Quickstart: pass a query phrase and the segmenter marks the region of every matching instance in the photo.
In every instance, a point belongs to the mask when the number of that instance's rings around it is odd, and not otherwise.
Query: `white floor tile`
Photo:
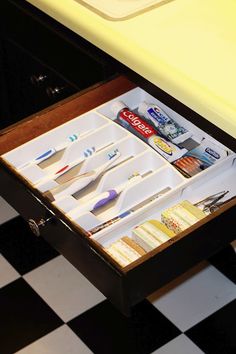
[[[28,346],[17,352],[17,354],[90,354],[92,353],[89,349],[71,329],[65,325],[52,332],[47,335],[36,341],[32,344]]]
[[[214,267],[205,262],[188,273],[171,283],[166,287],[155,293],[150,296],[149,299],[158,310],[159,310],[177,326],[181,331],[185,331],[208,316],[222,307],[229,302],[236,298],[236,285],[227,278]]]
[[[20,277],[19,273],[12,267],[4,257],[0,254],[0,288],[15,280]]]
[[[105,299],[103,295],[78,271],[62,256],[59,256],[25,275],[24,278],[32,287],[51,307],[62,319],[62,320],[66,322],[94,306]]]
[[[3,199],[0,195],[0,224],[2,224],[17,216],[19,214]]]
[[[204,354],[190,339],[183,334],[182,334],[159,349],[153,352],[152,354]]]

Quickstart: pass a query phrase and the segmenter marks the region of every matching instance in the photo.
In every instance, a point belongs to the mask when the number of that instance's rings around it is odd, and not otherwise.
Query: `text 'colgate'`
[[[129,123],[132,127],[144,137],[148,139],[150,137],[153,135],[157,134],[156,130],[150,125],[143,120],[137,115],[127,109],[125,109],[120,112],[119,118],[124,120]]]

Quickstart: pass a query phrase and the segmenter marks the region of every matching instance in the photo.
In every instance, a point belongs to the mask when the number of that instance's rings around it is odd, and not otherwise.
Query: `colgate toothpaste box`
[[[170,162],[172,162],[184,155],[187,151],[187,149],[183,148],[182,149],[161,136],[157,130],[138,115],[134,112],[129,109],[122,101],[115,101],[111,108],[116,117],[115,121],[129,131],[147,143],[161,155]]]

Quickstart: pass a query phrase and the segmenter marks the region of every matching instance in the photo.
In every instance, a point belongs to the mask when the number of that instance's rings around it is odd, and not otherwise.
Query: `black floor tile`
[[[25,281],[21,278],[0,289],[0,354],[11,354],[50,332],[63,324],[63,322],[53,311],[37,294]]]
[[[234,300],[192,328],[185,333],[204,353],[209,354],[236,354],[236,322],[235,318],[236,312],[236,300]]]
[[[0,251],[3,255],[8,261],[21,275],[26,273],[48,261],[57,256],[58,254],[49,244],[40,237],[36,237],[30,230],[27,224],[21,217],[18,217],[0,226]]]
[[[132,315],[129,319],[124,316],[117,310],[106,300],[74,319],[68,323],[70,327],[91,350],[94,354],[119,354],[123,353],[136,354],[147,354],[152,352],[180,334],[180,331],[152,305],[146,300],[135,307]]]
[[[209,259],[209,262],[213,265],[226,276],[232,281],[236,284],[236,254],[232,246],[230,245],[229,245],[221,251],[213,256]]]

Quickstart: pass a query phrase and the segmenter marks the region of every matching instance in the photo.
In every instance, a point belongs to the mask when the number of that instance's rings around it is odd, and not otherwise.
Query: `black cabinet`
[[[105,61],[103,55],[91,49],[88,43],[23,0],[4,0],[0,5],[0,105],[0,128],[5,127],[54,103],[90,86],[95,83],[105,80],[113,74],[114,70],[111,64]]]
[[[1,126],[7,125],[11,124],[48,106],[55,102],[72,94],[79,90],[78,86],[74,85],[62,78],[50,68],[46,66],[24,49],[13,42],[6,40],[2,40],[2,64],[3,90],[2,89],[3,95],[2,99],[4,109],[2,113],[3,117],[1,122]]]

